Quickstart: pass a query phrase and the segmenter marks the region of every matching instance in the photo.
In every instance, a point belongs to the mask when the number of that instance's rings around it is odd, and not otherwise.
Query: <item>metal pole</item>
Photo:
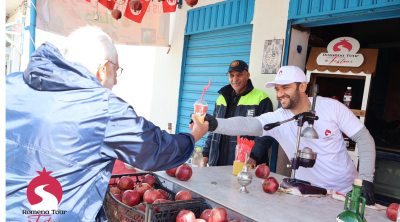
[[[298,156],[298,152],[300,143],[300,136],[302,127],[300,126],[298,126],[297,139],[296,143],[296,147],[292,163],[293,165]],[[293,169],[292,167],[291,177],[294,178],[295,178],[295,175],[296,169]]]
[[[30,26],[29,28],[31,40],[30,38],[30,41],[29,59],[30,61],[31,55],[35,50],[35,38],[36,20],[36,0],[30,0],[31,3],[30,8]]]

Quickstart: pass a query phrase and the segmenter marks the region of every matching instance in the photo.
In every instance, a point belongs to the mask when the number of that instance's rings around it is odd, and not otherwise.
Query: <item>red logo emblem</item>
[[[348,52],[350,52],[352,48],[352,44],[347,40],[344,39],[334,45],[333,47],[333,51],[336,52],[342,51],[343,49],[344,48],[348,50]]]
[[[46,168],[43,168],[43,172],[37,171],[39,175],[32,180],[29,184],[27,190],[27,197],[29,202],[32,206],[32,210],[58,210],[58,206],[61,201],[63,192],[61,185],[58,180],[51,176],[50,175],[51,171],[46,172]]]
[[[331,131],[327,129],[325,132],[325,135],[328,136],[331,134]]]
[[[284,75],[283,74],[283,71],[281,69],[278,74],[280,76]]]

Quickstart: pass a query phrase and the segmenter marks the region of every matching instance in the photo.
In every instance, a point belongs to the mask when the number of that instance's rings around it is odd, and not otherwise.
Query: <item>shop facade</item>
[[[168,103],[169,107],[165,112],[169,113],[169,120],[156,117],[157,109],[152,111],[151,118],[162,126],[166,126],[168,121],[176,124],[172,131],[187,132],[193,102],[200,98],[203,87],[212,79],[211,87],[205,98],[209,105],[209,113],[213,111],[214,103],[218,95],[217,91],[224,85],[229,84],[225,69],[231,60],[242,59],[249,63],[249,70],[255,87],[264,91],[270,96],[275,108],[278,108],[274,91],[263,87],[264,83],[275,79],[275,74],[261,74],[264,41],[271,39],[283,39],[285,46],[281,65],[295,65],[305,70],[312,47],[326,47],[331,40],[344,36],[353,37],[359,41],[361,48],[379,49],[378,62],[370,82],[370,90],[365,90],[365,80],[347,78],[316,79],[317,83],[336,90],[326,90],[320,96],[335,96],[341,99],[348,86],[353,87],[353,101],[354,109],[362,110],[361,105],[363,100],[368,101],[365,110],[364,122],[376,141],[377,151],[376,187],[377,195],[387,196],[399,200],[400,195],[392,191],[400,188],[393,186],[400,176],[399,172],[398,139],[400,135],[398,128],[398,105],[399,92],[395,85],[399,61],[400,1],[355,1],[351,0],[335,1],[320,1],[316,0],[300,1],[201,1],[193,10],[184,5],[176,14],[171,52],[167,56],[161,48],[157,53],[156,59],[170,65],[167,69],[156,66],[155,79],[159,76],[167,81],[155,81],[153,94],[160,92],[166,92],[165,96],[172,98],[179,98],[178,101],[165,101],[161,98],[152,100],[153,105],[158,106]],[[283,151],[272,157],[271,164],[284,166],[285,159]],[[348,151],[357,167],[358,165],[358,155],[356,151],[356,145],[352,144]],[[240,49],[235,49],[232,45],[225,47],[224,43],[228,45],[230,41],[240,43]],[[229,27],[231,21],[242,21],[242,24],[237,23],[235,27]],[[243,30],[241,37],[245,43],[234,37]],[[205,141],[204,137],[197,145],[202,146]],[[172,84],[164,84],[170,80]],[[249,6],[254,6],[253,12]],[[389,198],[387,202],[394,201]]]

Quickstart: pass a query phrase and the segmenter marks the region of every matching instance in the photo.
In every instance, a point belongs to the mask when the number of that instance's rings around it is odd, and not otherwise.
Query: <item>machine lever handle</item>
[[[267,131],[272,129],[276,127],[281,125],[281,122],[274,122],[276,123],[272,123],[264,125],[264,130]]]

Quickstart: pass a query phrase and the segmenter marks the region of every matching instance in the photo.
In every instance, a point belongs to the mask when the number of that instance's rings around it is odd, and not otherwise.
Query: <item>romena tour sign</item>
[[[33,221],[37,222],[41,221],[50,222],[55,222],[50,218],[55,214],[64,214],[67,212],[64,210],[59,210],[58,207],[61,201],[63,192],[61,185],[58,180],[51,176],[52,171],[46,171],[44,167],[42,172],[38,170],[39,176],[35,177],[29,184],[27,190],[27,196],[28,200],[31,205],[31,210],[22,210],[22,214],[27,214],[29,221]]]
[[[327,53],[321,53],[317,58],[317,64],[323,66],[333,66],[354,67],[358,67],[362,65],[364,58],[362,54],[356,54],[360,48],[360,44],[356,39],[349,37],[342,37],[335,39],[330,42],[327,47]]]

